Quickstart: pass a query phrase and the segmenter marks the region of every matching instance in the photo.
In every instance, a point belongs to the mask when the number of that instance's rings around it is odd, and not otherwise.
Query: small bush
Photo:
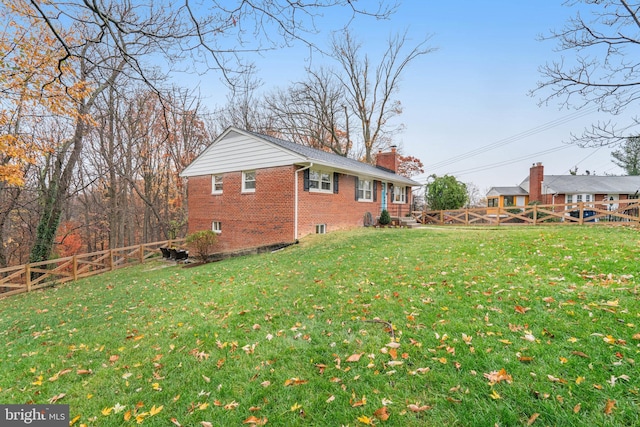
[[[189,248],[195,252],[195,257],[203,262],[207,262],[209,254],[213,251],[213,248],[217,241],[217,234],[210,230],[205,230],[201,231],[198,231],[191,234],[186,237],[185,241]]]
[[[382,211],[379,220],[379,224],[382,225],[387,225],[391,222],[391,218],[389,212],[385,209],[383,210]]]

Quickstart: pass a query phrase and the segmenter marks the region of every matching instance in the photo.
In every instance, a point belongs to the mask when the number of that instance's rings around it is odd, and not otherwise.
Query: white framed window
[[[310,191],[329,192],[333,192],[333,173],[325,171],[312,169],[309,172],[309,187]]]
[[[212,175],[212,194],[222,194],[223,192],[223,176],[222,174],[218,174],[216,175]]]
[[[317,224],[316,227],[316,234],[325,234],[326,232],[326,224]]]
[[[255,192],[256,186],[256,172],[254,171],[243,171],[242,174],[242,192]]]
[[[406,187],[402,186],[394,186],[393,189],[393,202],[396,203],[406,203]]]
[[[576,202],[590,202],[595,201],[595,198],[593,194],[587,193],[583,193],[585,194],[575,194],[569,195],[569,193],[566,197],[567,203],[571,203],[575,201]]]
[[[222,232],[222,226],[220,221],[213,221],[212,224],[212,231],[219,234]]]
[[[373,185],[371,180],[363,179],[358,179],[358,201],[373,201]]]

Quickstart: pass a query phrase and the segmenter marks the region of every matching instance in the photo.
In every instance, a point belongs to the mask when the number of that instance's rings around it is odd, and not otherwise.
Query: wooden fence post
[[[77,269],[78,265],[77,258],[74,254],[72,261],[72,268],[73,280],[76,281],[78,277],[77,276]]]
[[[537,225],[537,204],[534,204],[533,207],[533,225]]]
[[[144,261],[144,246],[141,244],[139,247],[139,261],[141,265]]]
[[[25,279],[27,293],[31,291],[31,277],[30,264],[26,264],[25,267]]]
[[[113,271],[114,260],[113,255],[113,250],[111,249],[109,249],[109,271]]]

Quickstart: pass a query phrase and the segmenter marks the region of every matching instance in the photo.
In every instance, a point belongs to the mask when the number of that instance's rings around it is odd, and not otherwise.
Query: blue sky
[[[611,162],[611,148],[587,149],[566,145],[572,133],[579,134],[591,123],[611,118],[597,112],[578,112],[571,110],[560,110],[558,105],[538,106],[538,98],[527,95],[541,78],[537,67],[558,57],[554,42],[539,42],[537,36],[562,27],[568,17],[575,15],[577,9],[564,6],[562,0],[459,0],[454,3],[435,0],[404,0],[395,15],[388,21],[359,18],[352,24],[352,32],[363,44],[363,48],[374,60],[383,48],[389,34],[407,29],[410,41],[417,43],[427,35],[432,35],[429,44],[437,50],[419,58],[405,70],[397,98],[403,105],[403,113],[398,120],[405,125],[405,131],[395,137],[403,153],[420,158],[426,166],[425,175],[416,178],[422,183],[429,174],[453,174],[461,181],[474,183],[483,193],[493,186],[517,185],[525,178],[532,163],[543,162],[546,174],[565,174],[577,165],[579,174],[589,170],[598,174],[622,174],[621,170]],[[256,61],[265,90],[286,86],[293,81],[304,78],[304,68],[308,63],[308,50],[299,47],[266,53]],[[207,102],[211,106],[224,103],[224,97],[208,93]],[[317,35],[318,44],[330,40],[327,32]],[[313,55],[313,65],[320,65],[324,59],[319,55]],[[207,85],[201,85],[201,93],[207,93]],[[206,81],[212,82],[213,76],[205,76]]]

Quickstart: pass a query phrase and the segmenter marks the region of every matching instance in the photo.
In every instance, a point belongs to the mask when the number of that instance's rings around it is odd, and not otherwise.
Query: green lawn
[[[636,359],[640,350],[640,231],[629,228],[551,226],[490,228],[368,229],[308,237],[300,244],[275,253],[232,259],[188,269],[157,261],[41,291],[0,300],[0,403],[67,403],[75,426],[147,425],[218,426],[248,425],[305,426],[377,425],[390,426],[494,425],[619,426],[640,425],[640,377]]]

